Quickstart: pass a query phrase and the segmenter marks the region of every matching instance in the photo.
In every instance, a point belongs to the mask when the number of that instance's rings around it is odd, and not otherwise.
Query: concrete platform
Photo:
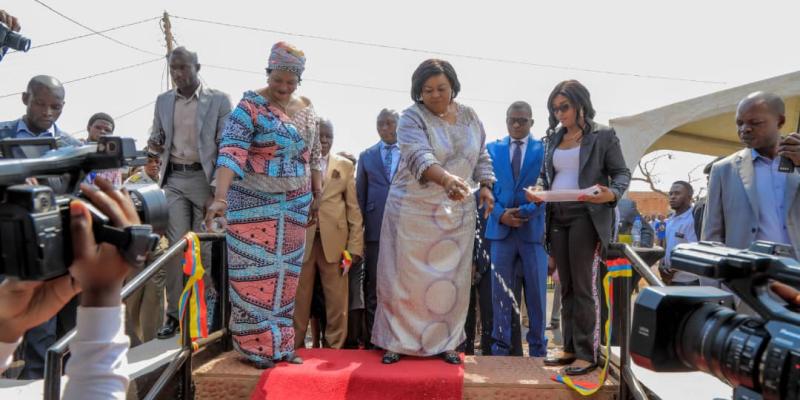
[[[541,359],[517,357],[467,356],[464,365],[464,383],[463,398],[472,400],[483,399],[512,399],[516,400],[551,399],[579,399],[584,398],[562,384],[554,382],[549,378],[559,369],[543,366]],[[222,400],[249,399],[263,371],[242,362],[235,352],[228,352],[194,370],[194,378],[196,389],[196,400]],[[609,378],[603,388],[592,398],[601,399],[613,399],[618,389],[617,383]],[[597,373],[583,377],[587,381],[597,380]]]

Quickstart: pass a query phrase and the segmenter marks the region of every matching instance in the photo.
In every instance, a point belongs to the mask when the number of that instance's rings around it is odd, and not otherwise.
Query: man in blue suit
[[[530,356],[541,357],[546,356],[547,342],[544,333],[546,298],[547,255],[543,247],[544,233],[544,206],[528,203],[525,199],[524,188],[536,184],[543,160],[543,144],[529,134],[533,123],[531,106],[525,102],[517,101],[508,108],[506,121],[509,136],[487,145],[492,161],[497,181],[494,185],[495,207],[487,222],[486,239],[491,240],[491,258],[495,272],[492,276],[493,310],[493,355],[507,355],[514,350],[511,341],[512,317],[521,305],[515,283],[521,275],[529,321],[529,331],[527,335]]]
[[[366,332],[367,348],[372,348],[370,341],[377,302],[376,287],[377,265],[381,227],[385,204],[391,181],[396,172],[400,157],[400,152],[397,143],[396,130],[399,116],[396,111],[388,109],[382,109],[377,118],[377,129],[381,140],[360,154],[357,165],[356,182],[356,188],[358,200],[364,220],[365,262],[366,267],[365,274]]]

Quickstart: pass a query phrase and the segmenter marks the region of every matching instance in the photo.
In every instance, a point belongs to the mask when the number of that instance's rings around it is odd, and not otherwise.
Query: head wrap
[[[293,72],[300,78],[303,72],[306,59],[303,52],[290,44],[283,42],[278,42],[272,47],[268,62],[267,70],[283,70]]]

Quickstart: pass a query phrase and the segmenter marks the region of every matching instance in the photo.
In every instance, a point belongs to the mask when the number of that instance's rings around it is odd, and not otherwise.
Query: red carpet
[[[252,400],[279,400],[283,399],[300,400],[331,400],[354,399],[362,400],[377,399],[385,400],[434,399],[461,399],[464,379],[463,365],[451,365],[438,358],[425,358],[403,357],[397,364],[385,365],[381,363],[382,352],[360,350],[307,349],[298,351],[298,355],[305,359],[302,365],[279,364],[262,375],[251,397]]]

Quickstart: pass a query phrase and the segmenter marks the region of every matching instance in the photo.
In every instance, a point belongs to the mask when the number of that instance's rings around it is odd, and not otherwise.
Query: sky
[[[20,94],[32,75],[51,74],[66,83],[66,106],[58,124],[64,130],[83,138],[89,116],[103,110],[117,119],[116,135],[134,137],[143,148],[152,122],[156,96],[167,89],[165,42],[158,18],[167,10],[177,43],[198,52],[203,84],[227,92],[235,104],[244,92],[266,85],[264,70],[271,45],[284,39],[305,51],[308,61],[298,93],[311,99],[318,114],[333,121],[335,129],[334,151],[346,150],[356,154],[379,140],[374,123],[380,109],[387,107],[401,111],[412,104],[409,91],[412,71],[426,58],[443,58],[454,64],[463,88],[457,100],[476,109],[491,141],[506,136],[505,110],[512,101],[525,100],[534,107],[534,136],[541,137],[547,127],[546,100],[551,89],[561,80],[578,79],[590,89],[599,122],[648,110],[668,104],[797,70],[799,59],[792,42],[796,37],[800,2],[720,0],[526,2],[498,0],[488,2],[407,0],[402,2],[360,1],[294,1],[288,2],[150,0],[124,1],[19,0],[0,2],[0,7],[17,16],[34,47],[27,53],[10,53],[0,64],[0,120],[13,120],[25,113]],[[660,189],[666,190],[674,180],[685,179],[689,171],[713,158],[675,151],[671,160],[661,159],[657,166]],[[88,37],[36,48],[41,45],[91,32],[48,9],[46,5],[96,31],[153,18],[147,22]],[[632,190],[647,190],[645,184],[633,183]],[[102,73],[141,63],[146,64],[106,74]]]

